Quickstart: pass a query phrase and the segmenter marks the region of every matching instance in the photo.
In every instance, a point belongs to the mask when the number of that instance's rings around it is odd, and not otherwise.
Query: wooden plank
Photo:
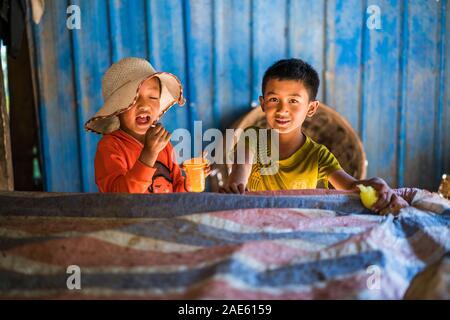
[[[82,29],[71,31],[74,78],[74,82],[76,91],[76,96],[78,124],[78,133],[80,141],[79,152],[80,150],[80,162],[82,182],[82,191],[89,192],[98,192],[95,182],[95,177],[94,162],[97,144],[101,137],[101,135],[85,131],[84,126],[85,122],[97,112],[104,102],[102,96],[101,81],[104,73],[111,63],[109,50],[104,50],[109,47],[109,38],[107,8],[106,2],[100,1],[78,0],[71,3],[79,5],[82,15]]]
[[[202,137],[200,130],[194,130],[194,121],[201,120],[203,129],[209,128],[214,126],[214,115],[212,106],[213,102],[213,92],[211,86],[213,82],[213,68],[212,64],[213,44],[212,0],[184,0],[184,20],[187,62],[187,95],[190,119],[190,128],[194,145],[193,156],[199,156],[200,152]]]
[[[10,135],[9,116],[6,107],[6,96],[4,90],[4,77],[3,73],[2,64],[0,60],[0,191],[14,191],[13,168],[12,163],[11,140]]]
[[[186,58],[183,19],[183,8],[180,4],[180,0],[168,0],[166,1],[150,1],[146,2],[147,45],[149,54],[149,59],[153,66],[159,71],[171,72],[181,80],[185,90],[187,89]],[[189,129],[189,111],[186,105],[182,107],[175,105],[166,113],[161,121],[167,130],[171,132],[178,128]]]
[[[36,114],[36,95],[34,91],[30,89],[30,84],[34,83],[32,76],[33,72],[30,59],[29,38],[25,32],[22,38],[22,45],[18,56],[14,58],[8,57],[7,62],[10,107],[9,108],[10,129],[14,182],[14,189],[17,191],[41,191],[43,187],[41,182],[35,174],[34,167],[34,161],[38,161],[40,150],[37,115]],[[31,91],[33,94],[24,94],[25,92],[29,93]]]
[[[286,16],[288,7],[286,0],[263,1],[253,0],[252,3],[252,57],[253,61],[252,68],[252,104],[259,105],[258,98],[261,94],[261,84],[264,73],[268,67],[280,59],[286,58],[288,53],[287,46],[287,28],[288,28]]]
[[[249,112],[251,101],[251,30],[250,32],[251,5],[251,1],[233,0],[215,0],[214,5],[214,53],[213,57],[214,65],[214,75],[213,88],[214,94],[213,101],[214,123],[215,127],[224,129],[230,127],[232,123],[244,113]]]
[[[293,57],[300,58],[312,65],[319,74],[320,80],[320,85],[317,98],[322,101],[324,97],[324,92],[326,84],[324,80],[325,34],[325,0],[310,1],[306,0],[294,0],[288,2],[288,20],[289,25],[288,32],[288,56]]]
[[[326,2],[326,64],[325,79],[326,83],[325,92],[325,103],[336,110],[347,119],[355,130],[359,133],[361,133],[359,113],[360,106],[361,80],[361,73],[363,26],[365,23],[362,12],[365,12],[365,1],[357,0],[331,0]]]
[[[125,57],[137,57],[144,58],[148,57],[146,32],[145,7],[144,0],[109,0],[108,5],[108,9],[110,25],[110,34],[112,61],[115,62]]]
[[[443,88],[441,89],[444,93],[443,98],[443,102],[442,106],[443,112],[442,129],[443,127],[442,138],[443,141],[442,146],[442,155],[443,159],[442,164],[442,173],[450,174],[450,63],[449,59],[450,55],[450,43],[449,39],[450,35],[450,5],[448,1],[442,3],[442,9],[445,13],[444,20],[445,31],[441,31],[443,32],[444,45],[443,46],[444,67],[445,69],[444,75]]]
[[[64,1],[53,1],[46,4],[46,11],[39,25],[34,25],[34,31],[36,47],[38,76],[38,83],[40,95],[39,109],[41,128],[45,177],[44,182],[44,189],[48,191],[59,191],[64,192],[81,191],[81,180],[78,132],[77,107],[75,101],[75,95],[74,91],[70,33],[66,26],[66,20],[68,16],[66,13],[67,5]]]
[[[377,0],[370,3],[379,7],[381,16],[381,29],[369,29],[365,24],[363,56],[364,71],[363,71],[361,120],[362,124],[361,136],[365,149],[368,162],[367,177],[377,176],[382,177],[392,186],[397,186],[397,160],[398,106],[400,102],[398,98],[398,92],[401,88],[400,84],[401,78],[400,66],[402,21],[401,16],[401,1],[393,0]],[[370,14],[365,14],[366,20]]]
[[[405,167],[406,131],[406,112],[407,96],[406,92],[407,88],[407,84],[408,70],[407,65],[408,61],[409,39],[408,32],[409,34],[409,8],[407,3],[403,2],[401,5],[402,18],[401,47],[401,53],[399,58],[400,62],[401,83],[399,87],[399,101],[400,99],[398,114],[399,112],[398,121],[398,126],[399,126],[397,142],[397,182],[398,186],[403,186],[404,184]]]
[[[438,15],[440,3],[435,1],[428,1],[424,2],[408,2],[409,15],[408,24],[409,32],[407,58],[408,63],[407,68],[406,88],[404,92],[406,94],[405,119],[406,126],[405,137],[406,146],[405,153],[405,167],[404,185],[425,188],[433,190],[437,188],[435,179],[436,175],[435,161],[433,152],[435,143],[439,143],[435,138],[435,116],[437,109],[436,95],[439,88],[438,74],[439,74],[438,26],[439,22]]]
[[[448,1],[442,1],[440,11],[441,9],[440,26],[440,75],[439,92],[440,92],[438,104],[438,122],[437,126],[439,129],[438,151],[437,149],[436,154],[438,172],[436,172],[437,176],[437,181],[440,181],[441,175],[445,173],[450,174],[450,63],[449,59],[450,55],[450,45],[449,41],[450,33],[450,6]]]

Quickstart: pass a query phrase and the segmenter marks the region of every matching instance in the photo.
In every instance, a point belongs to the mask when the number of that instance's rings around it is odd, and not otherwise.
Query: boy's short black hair
[[[294,80],[301,81],[305,87],[308,92],[310,101],[315,100],[317,95],[318,89],[320,82],[318,74],[314,68],[309,64],[300,59],[292,58],[290,59],[286,59],[280,60],[275,63],[267,69],[264,75],[262,83],[262,95],[264,96],[265,87],[270,79],[285,80]]]

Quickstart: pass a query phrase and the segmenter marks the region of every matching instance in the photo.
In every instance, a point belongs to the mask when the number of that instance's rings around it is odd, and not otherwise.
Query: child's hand
[[[377,193],[378,199],[376,203],[372,206],[372,210],[381,214],[382,216],[389,213],[398,214],[401,208],[409,206],[408,202],[394,192],[383,179],[379,178],[374,178],[358,182],[367,186],[372,186]]]
[[[229,193],[244,194],[246,190],[246,180],[237,171],[232,171],[225,185],[224,186],[219,188],[219,193]]]
[[[244,194],[247,190],[247,184],[251,170],[252,166],[251,164],[239,165],[241,164],[233,164],[232,171],[229,176],[225,185],[219,188],[219,193],[231,193]]]
[[[155,127],[150,127],[147,131],[145,136],[145,140],[144,147],[150,150],[154,150],[158,155],[160,153],[159,152],[165,148],[170,139],[171,135],[162,125],[161,123],[157,123]]]
[[[165,129],[159,122],[155,127],[150,127],[147,131],[145,135],[144,148],[139,159],[144,163],[149,166],[153,167],[160,152],[165,148],[167,144],[170,140],[171,134],[167,131]]]
[[[225,185],[225,186],[219,188],[219,193],[229,193],[244,194],[246,190],[246,186],[244,183],[228,182]]]

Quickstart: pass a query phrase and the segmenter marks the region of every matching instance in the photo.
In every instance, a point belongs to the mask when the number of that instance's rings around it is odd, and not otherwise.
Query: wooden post
[[[8,114],[6,108],[6,97],[5,92],[3,71],[2,67],[1,58],[0,60],[0,191],[13,191],[14,187],[13,178],[12,153],[11,152],[10,137],[9,120]]]

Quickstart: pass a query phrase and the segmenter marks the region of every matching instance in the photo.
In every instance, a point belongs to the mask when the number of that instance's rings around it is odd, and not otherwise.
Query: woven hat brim
[[[120,123],[118,115],[132,108],[139,97],[139,90],[142,83],[151,78],[157,76],[161,82],[160,117],[175,104],[178,103],[180,106],[184,104],[183,92],[180,80],[173,74],[165,72],[158,72],[129,82],[118,89],[107,99],[99,111],[90,119],[85,124],[85,130],[92,131],[101,134],[106,134],[119,129]]]

